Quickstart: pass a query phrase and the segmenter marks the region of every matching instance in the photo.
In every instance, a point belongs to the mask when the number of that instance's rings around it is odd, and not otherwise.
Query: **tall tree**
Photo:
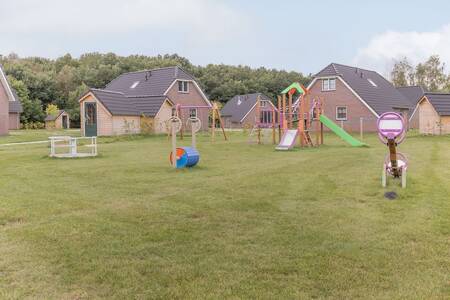
[[[393,84],[397,87],[407,86],[416,84],[415,83],[415,74],[413,66],[410,63],[406,57],[403,58],[395,63],[392,71],[391,72],[391,80]]]

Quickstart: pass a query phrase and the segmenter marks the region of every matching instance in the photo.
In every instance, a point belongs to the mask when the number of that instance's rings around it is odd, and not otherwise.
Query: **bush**
[[[26,122],[21,124],[21,129],[27,129],[25,130],[34,129],[43,129],[45,128],[45,124],[43,122],[39,122],[38,121],[34,122]]]

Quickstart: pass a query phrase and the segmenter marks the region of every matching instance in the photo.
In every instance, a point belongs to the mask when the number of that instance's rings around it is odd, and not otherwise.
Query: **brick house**
[[[81,129],[83,136],[103,136],[142,132],[149,129],[155,133],[166,133],[166,122],[171,116],[174,105],[207,106],[211,107],[211,103],[199,86],[194,77],[179,67],[166,67],[157,69],[126,73],[113,80],[103,89],[91,89],[79,99],[80,107]],[[181,120],[185,123],[189,116],[197,116],[202,122],[203,129],[208,129],[209,109],[191,108],[181,110]]]
[[[260,102],[260,122],[265,123],[272,123],[272,117],[271,110],[273,109],[277,114],[277,109],[274,105],[269,97],[261,93],[252,93],[254,94],[237,95],[230,99],[221,110],[221,115],[224,122],[224,126],[227,128],[235,128],[252,127],[256,124],[257,118],[257,101],[259,96]]]
[[[406,116],[413,107],[395,87],[387,80],[377,72],[344,65],[331,63],[315,75],[308,88],[311,94],[319,96],[324,99],[324,115],[342,125],[347,130],[356,132],[360,130],[361,118],[363,119],[364,131],[376,131],[376,119],[383,113],[389,111],[396,111]]]
[[[62,110],[58,110],[58,112],[54,115],[47,115],[45,119],[45,128],[48,129],[69,129],[70,127],[70,119],[69,115],[66,111]]]
[[[22,105],[19,98],[14,89],[10,85],[5,74],[1,65],[0,66],[0,135],[7,135],[10,129],[20,129],[20,115],[23,111]]]

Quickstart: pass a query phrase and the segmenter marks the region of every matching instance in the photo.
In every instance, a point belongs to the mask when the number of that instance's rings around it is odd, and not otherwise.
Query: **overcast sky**
[[[118,0],[0,0],[0,54],[16,53],[22,56],[41,56],[53,58],[68,53],[77,56],[86,52],[112,52],[122,55],[138,54],[149,55],[177,53],[190,59],[192,63],[203,65],[210,63],[243,64],[255,67],[261,66],[311,73],[317,72],[328,63],[334,62],[374,69],[386,75],[394,59],[406,56],[414,63],[424,60],[432,54],[439,54],[445,63],[450,64],[450,1],[416,1],[412,0],[384,1],[341,0],[301,1],[263,0],[259,1],[225,0]]]

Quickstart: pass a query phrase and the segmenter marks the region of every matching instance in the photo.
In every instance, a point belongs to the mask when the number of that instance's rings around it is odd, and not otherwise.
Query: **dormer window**
[[[238,106],[242,104],[241,98],[239,96],[237,103]]]
[[[322,91],[332,91],[336,90],[336,78],[327,78],[322,80]]]
[[[134,82],[130,87],[130,89],[133,89],[137,87],[140,82],[138,81]]]
[[[374,87],[377,87],[377,84],[369,78],[367,79],[370,84]]]
[[[178,81],[178,91],[181,93],[188,93],[189,91],[189,82],[187,81]]]

